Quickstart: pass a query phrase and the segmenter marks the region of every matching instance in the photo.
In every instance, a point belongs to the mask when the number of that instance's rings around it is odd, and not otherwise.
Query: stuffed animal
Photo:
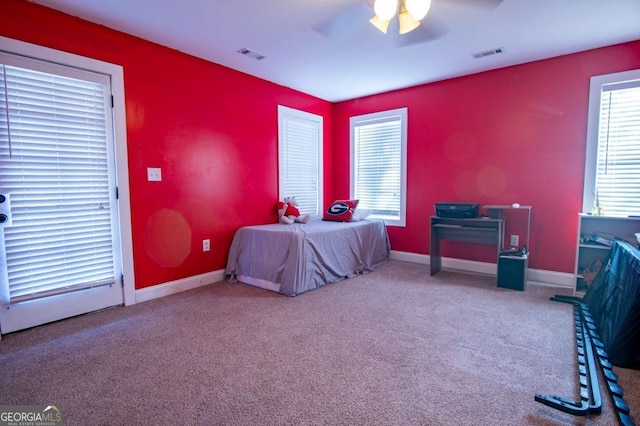
[[[310,215],[301,215],[299,209],[297,208],[298,204],[295,197],[287,197],[282,201],[277,202],[277,209],[279,218],[279,222],[285,224],[302,223],[306,223],[311,219]]]

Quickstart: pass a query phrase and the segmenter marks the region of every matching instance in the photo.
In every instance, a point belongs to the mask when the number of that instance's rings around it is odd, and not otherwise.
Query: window
[[[406,156],[407,134],[407,108],[401,108],[387,111],[351,117],[350,121],[351,139],[351,192],[350,197],[359,200],[359,207],[371,211],[371,217],[384,219],[387,225],[405,226],[406,220]]]
[[[588,213],[600,209],[598,214],[623,217],[640,214],[640,70],[636,70],[606,75],[592,77],[591,81],[585,174],[585,181],[583,199],[583,212]]]
[[[294,196],[298,203],[301,214],[319,215],[321,208],[322,184],[322,135],[323,117],[283,106],[278,106],[279,158],[279,199]]]

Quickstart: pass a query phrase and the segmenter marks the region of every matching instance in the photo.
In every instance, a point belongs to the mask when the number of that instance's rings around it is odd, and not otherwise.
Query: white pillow
[[[371,213],[369,209],[356,208],[351,218],[352,223],[353,222],[362,220],[369,216]]]

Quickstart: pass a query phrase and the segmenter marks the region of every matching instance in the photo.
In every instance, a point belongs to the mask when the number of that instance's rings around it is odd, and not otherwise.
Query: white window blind
[[[322,164],[321,148],[322,132],[322,117],[312,114],[285,107],[279,106],[279,190],[281,199],[291,196],[295,196],[301,214],[309,214],[314,217],[319,214],[321,204],[322,184],[322,174],[321,170]]]
[[[4,228],[4,252],[6,269],[2,275],[8,282],[11,303],[91,287],[114,283],[114,271],[111,204],[114,195],[110,193],[109,176],[109,156],[107,142],[108,125],[105,112],[106,103],[110,96],[103,84],[12,66],[0,64],[0,188],[0,192],[10,194],[12,225]]]
[[[404,226],[405,216],[404,212],[406,180],[406,108],[351,118],[352,146],[352,162],[351,197],[359,200],[359,207],[371,211],[373,217],[385,219],[388,224]]]
[[[595,186],[599,204],[603,214],[610,216],[621,216],[640,215],[640,80],[609,84],[602,86],[598,132],[597,165]]]

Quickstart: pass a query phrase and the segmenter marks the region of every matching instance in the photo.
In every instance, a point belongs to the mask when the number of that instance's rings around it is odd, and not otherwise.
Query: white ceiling
[[[446,28],[446,33],[436,40],[402,47],[393,47],[397,36],[381,34],[366,21],[374,14],[365,0],[33,0],[38,3],[240,71],[330,101],[339,101],[440,80],[634,40],[640,40],[640,0],[505,0],[496,7],[469,7],[475,0],[433,0],[433,7],[421,25],[421,31]],[[345,11],[350,13],[352,23],[343,35],[328,37],[320,32],[331,19]],[[471,54],[502,47],[504,53],[475,60]],[[265,56],[264,60],[256,60],[236,53],[243,47]]]

